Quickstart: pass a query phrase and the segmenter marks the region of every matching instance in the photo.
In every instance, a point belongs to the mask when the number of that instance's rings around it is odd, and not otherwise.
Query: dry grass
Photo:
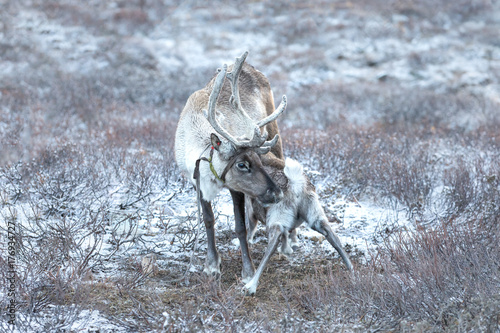
[[[372,328],[406,330],[445,331],[451,332],[476,330],[481,331],[496,330],[500,323],[498,313],[499,306],[498,299],[489,297],[498,293],[497,284],[499,276],[498,255],[498,216],[491,220],[473,221],[460,225],[447,221],[435,228],[410,232],[399,232],[392,234],[370,262],[366,265],[358,267],[355,278],[351,279],[330,270],[318,270],[315,274],[308,276],[302,285],[292,291],[291,298],[295,299],[304,309],[318,317],[344,315],[347,322],[359,321]]]

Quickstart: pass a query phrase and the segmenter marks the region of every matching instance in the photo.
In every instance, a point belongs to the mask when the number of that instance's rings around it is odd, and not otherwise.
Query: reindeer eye
[[[249,171],[249,167],[248,163],[244,162],[238,162],[236,165],[236,167],[241,171],[249,172],[247,171]]]

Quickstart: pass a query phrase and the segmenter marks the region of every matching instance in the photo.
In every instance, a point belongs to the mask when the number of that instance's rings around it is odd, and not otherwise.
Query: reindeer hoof
[[[249,244],[253,244],[257,243],[256,236],[256,229],[249,231],[247,231],[247,241]]]
[[[285,255],[287,257],[291,256],[294,252],[294,250],[289,246],[284,249],[280,248],[278,248],[278,253]]]
[[[256,286],[252,283],[250,282],[246,284],[245,285],[241,290],[244,295],[249,296],[255,296],[256,290]]]
[[[220,271],[213,271],[205,269],[204,268],[203,273],[209,277],[211,277],[217,280],[220,279],[221,275]]]
[[[221,273],[220,272],[220,259],[218,256],[216,260],[207,260],[204,267],[203,271],[206,275],[210,276],[219,277]]]

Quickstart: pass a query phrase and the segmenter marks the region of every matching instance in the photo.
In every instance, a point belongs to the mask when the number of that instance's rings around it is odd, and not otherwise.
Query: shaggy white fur
[[[290,158],[286,158],[284,172],[289,181],[291,191],[292,191],[295,196],[298,196],[302,194],[305,186],[306,186],[306,179],[303,173],[303,168],[301,164],[295,160]]]

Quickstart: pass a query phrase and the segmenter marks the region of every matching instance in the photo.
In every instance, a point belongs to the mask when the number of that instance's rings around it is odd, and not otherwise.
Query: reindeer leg
[[[249,196],[245,195],[245,204],[246,210],[245,219],[247,230],[247,241],[250,245],[255,243],[254,237],[257,230],[258,221],[253,212],[252,201],[252,200]]]
[[[247,227],[248,227],[247,232],[247,240],[249,244],[253,244],[256,242],[254,238],[255,234],[257,230],[258,220],[253,216],[248,216],[248,214],[246,215]]]
[[[255,270],[253,263],[250,256],[247,240],[247,235],[245,223],[245,206],[244,193],[234,191],[230,191],[233,200],[233,204],[235,220],[235,229],[237,236],[239,240],[242,257],[243,268],[242,269],[242,279],[244,283],[250,280],[254,274]]]
[[[348,269],[352,271],[353,267],[351,262],[342,246],[340,241],[337,235],[335,234],[326,220],[321,220],[311,225],[311,228],[326,237],[327,241],[335,248],[342,258],[344,262]]]
[[[286,256],[293,254],[293,250],[291,246],[290,245],[289,236],[289,232],[288,231],[284,231],[283,234],[281,241],[281,246],[278,250],[278,251]]]
[[[207,255],[205,265],[204,272],[209,275],[214,274],[220,274],[220,257],[216,248],[215,241],[215,236],[214,225],[215,219],[211,204],[211,203],[201,199],[201,203],[203,214],[203,219],[205,224],[207,236]]]
[[[269,242],[265,254],[261,261],[255,274],[251,280],[243,286],[243,291],[250,295],[254,295],[256,291],[260,277],[264,270],[267,263],[276,250],[279,242],[281,238],[282,234],[281,230],[279,226],[275,225],[275,226],[270,227],[269,236]]]
[[[298,241],[297,236],[297,230],[295,227],[290,233],[290,244],[292,249],[296,251],[297,250],[299,249]]]

